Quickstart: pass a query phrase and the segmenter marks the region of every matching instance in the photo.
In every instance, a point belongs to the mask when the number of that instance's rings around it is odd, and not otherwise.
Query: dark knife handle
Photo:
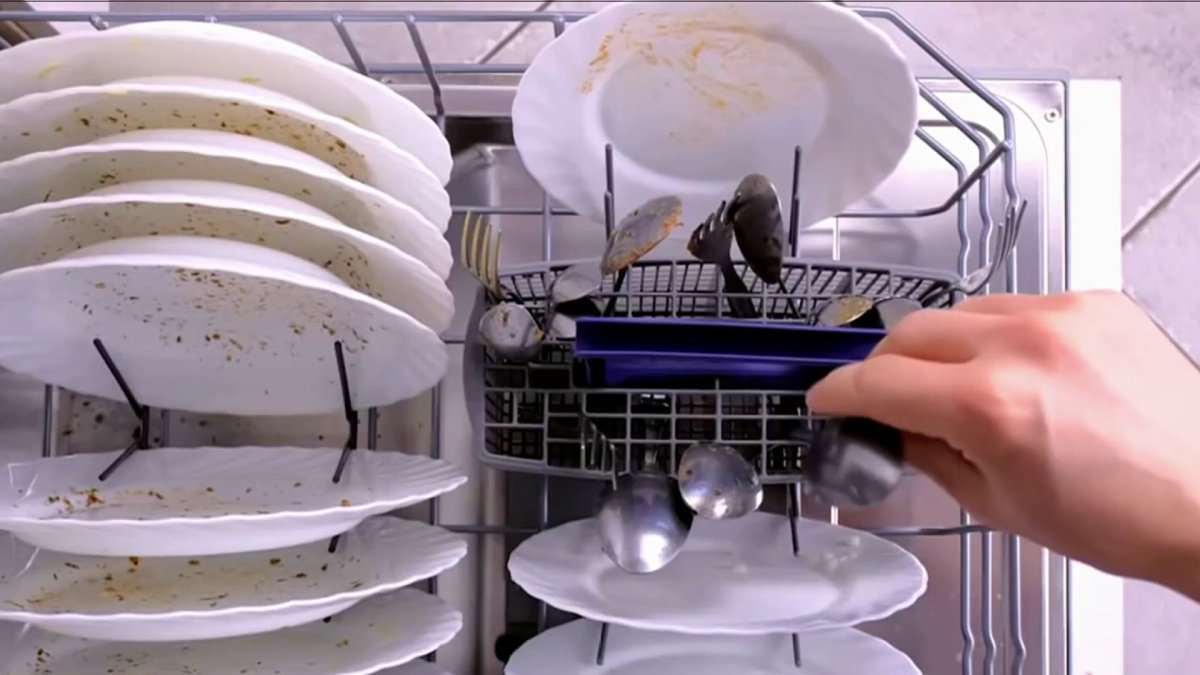
[[[822,499],[834,506],[869,506],[884,500],[895,488],[903,474],[904,454],[902,433],[893,427],[865,418],[835,418],[829,420],[815,435],[804,457],[805,474]]]

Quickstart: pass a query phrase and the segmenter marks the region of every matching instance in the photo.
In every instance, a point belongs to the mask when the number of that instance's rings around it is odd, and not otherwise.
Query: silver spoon
[[[801,459],[805,477],[819,497],[828,504],[839,507],[866,507],[880,502],[892,493],[902,478],[904,461],[902,434],[894,428],[866,418],[833,418],[815,433],[802,429],[793,429],[793,439],[808,441],[808,447]]]
[[[600,271],[606,276],[625,270],[663,241],[682,223],[682,202],[678,196],[666,196],[653,199],[643,204],[624,216],[614,229],[606,244],[606,248],[600,262]]]
[[[763,282],[772,286],[781,283],[783,251],[786,240],[784,231],[781,205],[776,191],[769,179],[760,174],[750,174],[742,179],[727,207],[727,217],[732,224],[739,248],[746,262]]]
[[[602,548],[607,556],[621,569],[634,574],[652,573],[665,567],[677,556],[687,539],[695,515],[682,500],[676,481],[660,470],[655,463],[655,451],[649,450],[646,457],[645,467],[640,471],[623,474],[615,479],[615,484],[606,488],[596,520]]]
[[[758,473],[742,454],[730,446],[718,444],[698,443],[689,447],[682,455],[678,472],[679,489],[684,502],[702,519],[735,519],[757,510],[762,503],[763,489]]]
[[[549,303],[547,324],[549,332],[559,339],[574,339],[576,331],[574,319],[579,316],[600,316],[603,304],[595,295],[602,286],[602,276],[598,263],[593,261],[574,265],[559,273],[549,287]]]
[[[877,301],[869,297],[860,295],[847,295],[833,298],[823,304],[816,314],[814,323],[820,326],[894,329],[904,317],[924,307],[919,301],[901,297],[886,298]]]
[[[501,358],[516,363],[525,363],[537,356],[544,336],[543,332],[532,315],[523,305],[513,302],[505,301],[491,307],[480,317],[478,329],[481,340],[495,354]]]

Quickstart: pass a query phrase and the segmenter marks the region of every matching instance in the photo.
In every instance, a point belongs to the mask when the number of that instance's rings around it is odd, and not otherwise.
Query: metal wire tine
[[[362,57],[361,54],[345,26],[344,17],[339,14],[332,17],[332,23],[356,70],[361,74],[369,77],[371,74]]]
[[[436,121],[440,129],[445,133],[446,111],[443,98],[442,88],[429,56],[428,51],[417,24],[415,15],[409,14],[403,18],[411,41],[429,85],[434,104]]]

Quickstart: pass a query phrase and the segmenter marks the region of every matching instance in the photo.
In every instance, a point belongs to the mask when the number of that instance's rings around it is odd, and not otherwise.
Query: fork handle
[[[724,293],[729,294],[748,294],[749,290],[742,278],[737,273],[731,260],[727,258],[719,265],[724,281]],[[752,301],[746,297],[727,297],[732,315],[739,318],[750,318],[759,316]]]

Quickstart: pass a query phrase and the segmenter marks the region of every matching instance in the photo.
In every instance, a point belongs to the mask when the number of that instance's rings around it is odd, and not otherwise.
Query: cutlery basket
[[[652,445],[672,472],[684,450],[694,442],[717,440],[757,456],[760,472],[766,482],[793,482],[800,476],[803,445],[792,439],[794,428],[820,422],[806,410],[803,388],[764,391],[723,387],[719,380],[678,389],[587,388],[574,361],[573,341],[547,338],[535,360],[523,365],[495,358],[485,347],[469,337],[467,362],[475,365],[464,369],[468,394],[478,396],[484,442],[476,445],[483,461],[505,469],[600,480],[631,467]],[[824,301],[841,295],[858,294],[878,299],[893,297],[917,299],[946,290],[958,279],[950,273],[901,267],[787,260],[780,288],[766,288],[745,266],[737,265],[762,321],[807,324]],[[689,260],[641,261],[631,268],[623,285],[615,291],[612,278],[606,278],[597,296],[600,305],[611,306],[611,316],[650,319],[699,319],[726,316],[725,296],[716,293],[722,275],[715,265]],[[500,278],[507,294],[520,300],[541,324],[545,320],[548,288],[569,262],[510,270]],[[594,452],[586,442],[589,420],[608,441],[613,452]],[[488,305],[480,296],[476,316]]]

